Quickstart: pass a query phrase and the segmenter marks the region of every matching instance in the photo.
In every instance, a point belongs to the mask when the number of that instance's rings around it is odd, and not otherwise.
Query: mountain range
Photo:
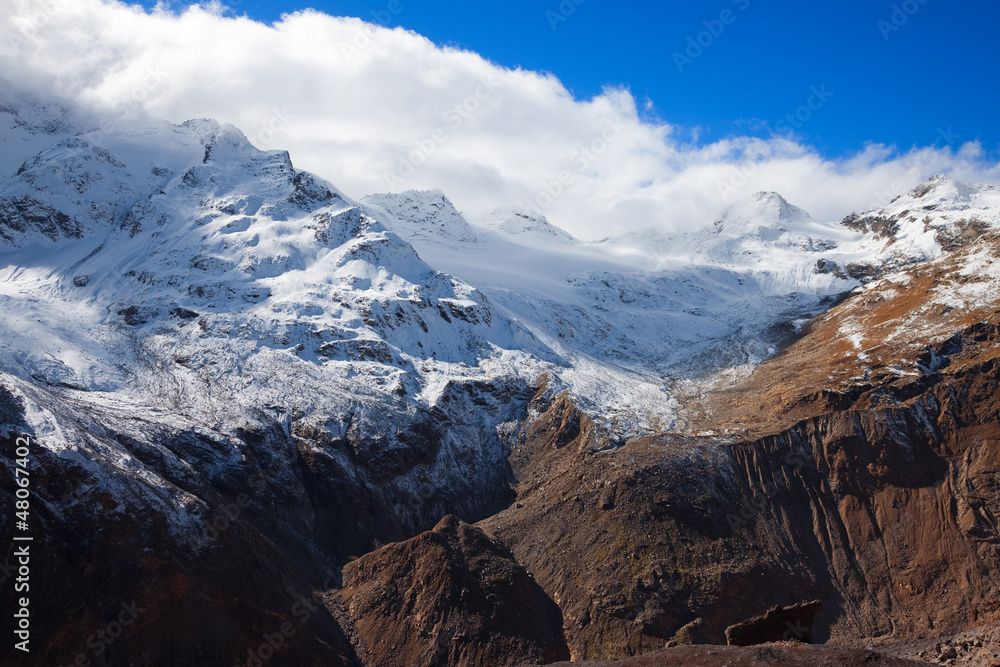
[[[108,119],[4,85],[0,86],[0,457],[13,470],[16,438],[32,442],[33,630],[32,664],[156,664],[507,665],[626,658],[678,643],[724,644],[728,627],[778,606],[820,599],[813,632],[818,640],[857,645],[951,634],[997,612],[1000,439],[997,422],[1000,190],[937,176],[881,207],[823,223],[774,192],[760,192],[683,231],[638,232],[592,242],[579,240],[535,212],[508,207],[469,221],[440,190],[376,193],[355,200],[321,177],[296,168],[287,151],[257,149],[238,128],[211,120]],[[143,610],[120,636],[99,633],[129,603]],[[3,480],[2,516],[12,517],[15,481]]]

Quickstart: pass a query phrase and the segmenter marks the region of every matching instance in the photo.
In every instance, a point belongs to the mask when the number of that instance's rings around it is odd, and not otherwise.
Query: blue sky
[[[350,0],[302,2],[241,0],[228,3],[235,13],[268,22],[277,21],[282,13],[310,7],[337,16],[354,16],[416,31],[436,43],[472,50],[500,65],[554,73],[578,99],[589,99],[608,85],[627,86],[640,103],[651,102],[644,113],[680,127],[681,138],[708,143],[731,135],[767,136],[790,112],[807,121],[779,125],[831,158],[860,150],[870,141],[900,148],[980,141],[990,156],[1000,152],[1000,130],[996,122],[1000,99],[997,72],[1000,56],[995,26],[1000,25],[1000,4],[989,0],[884,2],[879,0],[802,1],[724,0],[693,2],[611,2],[607,0],[541,1],[399,0],[399,4]],[[813,88],[832,94],[818,109],[799,109],[804,103],[819,106],[819,98],[810,99]],[[171,3],[176,10],[188,3]]]

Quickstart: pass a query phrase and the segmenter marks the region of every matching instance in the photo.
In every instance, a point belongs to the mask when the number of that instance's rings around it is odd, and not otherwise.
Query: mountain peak
[[[522,238],[528,236],[545,241],[576,242],[575,237],[548,221],[543,215],[533,213],[527,210],[515,207],[503,207],[492,210],[482,224],[487,227],[507,235]]]
[[[986,185],[963,183],[943,174],[938,174],[929,178],[917,186],[906,195],[910,198],[926,200],[937,199],[942,200],[946,199],[956,203],[968,203],[973,196],[982,192],[993,189],[992,186]]]
[[[1000,193],[992,186],[985,184],[967,184],[940,174],[927,179],[908,193],[898,196],[887,205],[847,216],[842,222],[846,227],[866,235],[865,245],[873,249],[882,262],[893,269],[934,258],[944,252],[952,251],[974,242],[985,232],[998,227],[996,211],[1000,206]]]
[[[189,119],[180,125],[190,131],[203,145],[207,145],[222,129],[223,125],[216,120],[208,118],[199,118],[195,119]]]
[[[368,195],[361,200],[366,205],[374,207],[387,214],[392,228],[407,238],[436,237],[457,241],[475,241],[477,237],[471,226],[444,193],[439,189],[432,190],[411,190],[400,193],[380,193]]]
[[[750,199],[756,202],[765,203],[775,203],[778,205],[783,205],[787,206],[788,202],[778,193],[774,191],[758,191],[751,196]]]
[[[714,222],[714,227],[717,234],[742,236],[764,228],[783,229],[788,225],[799,223],[814,223],[813,218],[804,210],[790,203],[779,194],[772,191],[760,191],[726,209]]]

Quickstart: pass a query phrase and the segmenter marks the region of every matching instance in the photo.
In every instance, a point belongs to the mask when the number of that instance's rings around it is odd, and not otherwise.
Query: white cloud
[[[292,14],[272,26],[226,15],[220,5],[188,9],[179,15],[163,9],[152,12],[105,0],[0,0],[6,20],[0,27],[0,65],[5,76],[21,84],[39,86],[121,114],[124,106],[138,106],[177,123],[192,117],[213,117],[238,126],[261,148],[288,148],[296,165],[322,175],[353,196],[388,190],[441,187],[471,218],[499,205],[538,205],[553,222],[586,239],[646,227],[690,227],[707,223],[727,204],[760,189],[777,190],[818,218],[833,219],[883,201],[939,171],[964,180],[1000,182],[1000,165],[987,163],[978,144],[941,148],[915,148],[901,154],[878,145],[836,162],[791,139],[734,138],[699,147],[674,139],[672,126],[640,120],[635,99],[626,91],[611,88],[592,100],[576,101],[552,75],[497,67],[474,53],[439,47],[415,33],[309,11]]]

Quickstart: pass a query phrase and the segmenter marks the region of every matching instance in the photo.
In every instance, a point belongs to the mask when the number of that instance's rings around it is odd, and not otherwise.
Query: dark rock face
[[[894,238],[899,229],[899,219],[883,217],[878,215],[866,214],[849,214],[842,222],[843,225],[855,231],[864,232],[870,232],[880,239],[890,239]]]
[[[267,421],[226,434],[179,419],[169,426],[132,412],[95,411],[59,388],[38,388],[4,375],[0,391],[0,440],[2,466],[13,469],[14,437],[30,431],[22,421],[26,402],[51,412],[73,437],[87,438],[92,448],[62,457],[36,444],[31,452],[33,566],[41,574],[31,582],[33,650],[19,665],[72,665],[79,655],[100,667],[135,664],[184,665],[310,664],[357,666],[362,664],[346,634],[353,624],[341,612],[335,596],[344,562],[385,542],[409,538],[453,509],[478,519],[509,503],[509,473],[499,443],[486,462],[479,424],[462,424],[472,400],[498,412],[523,410],[518,386],[465,383],[448,390],[442,410],[404,415],[390,422],[399,431],[380,440],[359,413],[341,441],[294,413],[287,428]],[[504,583],[515,585],[514,599],[525,589],[541,592],[512,560],[493,567],[492,558],[473,550],[468,557],[490,575],[484,594],[501,595]],[[427,476],[422,484],[410,480],[415,469],[429,475],[436,458],[447,454],[461,479]],[[542,596],[525,608],[522,619],[559,618],[558,608]],[[124,605],[137,610],[125,631],[114,625],[113,646],[101,645],[100,634],[123,613]],[[14,479],[0,475],[0,513],[13,516]],[[535,630],[528,629],[523,647],[513,629],[508,655],[546,655],[531,648]],[[0,618],[0,630],[11,636],[13,618]],[[12,586],[3,586],[0,596],[11,609]],[[0,579],[8,562],[13,546],[0,556]],[[468,451],[454,450],[457,428]],[[237,447],[240,461],[228,460]]]
[[[489,539],[482,531],[449,514],[434,529],[401,543],[387,545],[352,562],[344,568],[344,586],[338,597],[351,620],[361,661],[367,665],[417,665],[438,666],[543,664],[570,657],[562,631],[562,615],[557,607],[506,549]]]
[[[24,233],[32,229],[53,240],[63,237],[76,238],[81,235],[82,228],[79,223],[60,211],[34,199],[23,197],[0,201],[0,238],[10,241],[14,240],[13,233]]]
[[[348,640],[317,592],[329,588],[336,580],[322,581],[328,566],[291,526],[268,515],[277,490],[268,483],[229,496],[222,481],[218,488],[178,476],[173,480],[205,498],[204,530],[184,539],[166,507],[144,480],[96,473],[89,462],[56,456],[34,444],[30,447],[32,497],[29,529],[31,556],[31,653],[4,652],[5,664],[48,666],[85,664],[104,667],[150,664],[169,666],[255,664],[253,658],[270,657],[270,664],[319,664],[343,667],[359,665]],[[0,513],[13,517],[14,483],[10,475],[0,476]],[[2,575],[4,608],[12,608],[13,582]],[[0,572],[16,562],[13,544],[0,555]],[[6,455],[15,451],[15,435],[0,439],[6,468]],[[164,454],[149,451],[143,443],[133,443],[134,451],[149,459]],[[12,616],[3,615],[0,630],[12,637]],[[125,502],[120,485],[132,485]],[[16,406],[3,411],[16,415]]]
[[[757,440],[722,446],[707,438],[668,437],[637,439],[612,452],[586,455],[587,441],[535,454],[546,468],[525,468],[516,505],[481,524],[504,541],[563,610],[570,647],[576,659],[618,658],[653,651],[694,619],[703,617],[709,642],[724,643],[724,629],[774,605],[788,605],[802,599],[822,599],[825,607],[816,617],[815,639],[848,641],[895,632],[902,637],[963,628],[975,608],[996,596],[1000,570],[997,533],[988,508],[1000,506],[994,474],[1000,464],[1000,450],[981,439],[996,427],[977,423],[939,439],[953,419],[947,412],[924,410],[932,401],[943,404],[957,387],[944,385],[911,410],[843,411],[805,421],[786,431]],[[994,415],[1000,377],[994,371],[963,390],[972,401],[967,411]],[[614,508],[602,501],[613,490]]]
[[[746,646],[783,641],[799,641],[803,643],[813,643],[813,620],[822,607],[822,603],[818,600],[783,607],[779,606],[772,607],[764,614],[733,625],[726,629],[726,640],[729,645]]]
[[[939,229],[934,236],[944,251],[953,251],[965,247],[989,232],[991,228],[988,223],[974,218],[970,220],[963,218],[946,227]]]
[[[711,643],[711,636],[709,635],[707,627],[703,619],[699,617],[687,624],[681,627],[668,643],[667,646],[699,644],[707,644]]]

